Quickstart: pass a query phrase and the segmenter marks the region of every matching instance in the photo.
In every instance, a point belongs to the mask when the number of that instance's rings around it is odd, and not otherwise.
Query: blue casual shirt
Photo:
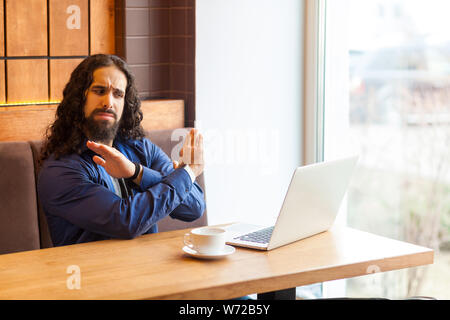
[[[172,161],[160,148],[147,139],[135,140],[124,140],[117,138],[112,145],[133,162],[139,162],[143,168],[143,175],[140,185],[136,185],[132,182],[127,182],[129,197],[122,198],[116,194],[112,179],[102,166],[96,164],[91,158],[96,154],[85,146],[80,154],[72,154],[64,156],[57,160],[52,155],[44,162],[38,177],[38,195],[46,215],[53,244],[57,246],[115,238],[130,239],[143,234],[157,232],[157,222],[167,216],[185,221],[192,221],[200,217],[206,209],[203,192],[198,184],[192,181],[188,172],[182,168],[174,170]]]

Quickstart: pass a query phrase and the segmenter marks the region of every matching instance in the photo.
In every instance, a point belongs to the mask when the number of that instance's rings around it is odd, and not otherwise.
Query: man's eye
[[[121,91],[116,91],[115,90],[114,95],[119,98],[123,98],[124,97],[124,93]]]
[[[105,94],[106,90],[102,88],[94,88],[90,90],[96,94],[101,95]]]

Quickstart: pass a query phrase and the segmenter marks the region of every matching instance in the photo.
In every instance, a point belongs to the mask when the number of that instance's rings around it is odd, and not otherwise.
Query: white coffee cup
[[[226,235],[226,231],[223,229],[215,227],[203,227],[194,229],[184,235],[184,243],[185,245],[201,254],[216,254],[221,253],[225,250]]]

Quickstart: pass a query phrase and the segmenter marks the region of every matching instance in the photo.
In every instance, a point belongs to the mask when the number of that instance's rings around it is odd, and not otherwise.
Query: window
[[[323,103],[323,117],[316,117],[317,127],[322,130],[323,140],[318,142],[324,161],[355,153],[361,155],[338,220],[354,228],[435,249],[434,265],[389,272],[384,272],[346,280],[343,295],[351,297],[373,297],[402,298],[421,295],[445,299],[450,299],[450,161],[450,35],[450,21],[446,16],[450,8],[450,2],[446,0],[343,0],[339,1],[323,1],[325,19],[321,22],[324,36],[322,77]]]

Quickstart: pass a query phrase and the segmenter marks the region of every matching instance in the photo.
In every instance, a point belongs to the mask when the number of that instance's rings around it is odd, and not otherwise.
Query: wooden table
[[[227,299],[254,293],[272,292],[295,287],[315,283],[364,275],[376,271],[381,272],[433,263],[433,250],[344,227],[335,227],[328,231],[268,252],[237,248],[235,253],[223,259],[208,261],[191,258],[181,250],[183,234],[188,230],[181,230],[142,236],[132,240],[110,240],[2,255],[0,255],[0,299]],[[80,271],[80,289],[68,289],[67,280],[75,275],[67,272],[69,266],[78,266]]]

